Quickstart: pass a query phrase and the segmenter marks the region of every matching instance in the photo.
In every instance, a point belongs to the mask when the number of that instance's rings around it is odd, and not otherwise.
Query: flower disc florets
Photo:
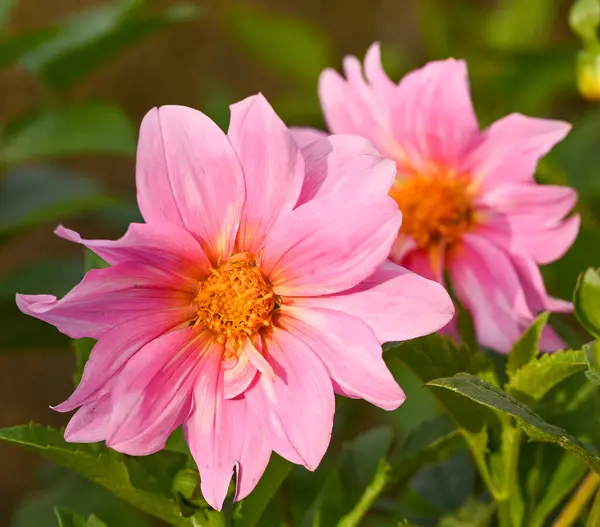
[[[249,261],[247,257],[239,258],[235,257],[212,270],[210,276],[200,283],[199,290],[195,300],[197,307],[197,315],[196,325],[201,324],[215,334],[218,342],[222,344],[228,343],[239,349],[241,345],[243,338],[251,336],[258,330],[271,324],[272,313],[275,307],[275,296],[260,270],[255,261]]]

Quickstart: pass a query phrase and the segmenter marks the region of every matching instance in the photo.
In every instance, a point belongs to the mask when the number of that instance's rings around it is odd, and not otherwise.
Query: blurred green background
[[[210,0],[0,0],[0,427],[34,420],[61,425],[67,419],[47,408],[65,398],[71,390],[74,364],[68,341],[52,328],[19,314],[14,305],[14,292],[63,294],[83,276],[82,250],[51,235],[58,222],[81,231],[87,237],[118,237],[138,215],[135,204],[134,161],[137,126],[147,109],[159,104],[182,104],[199,108],[226,127],[229,104],[260,90],[289,124],[323,127],[316,91],[317,76],[327,65],[339,68],[343,54],[362,56],[373,41],[382,41],[385,66],[393,79],[429,60],[454,56],[468,61],[475,104],[482,126],[510,111],[573,121],[575,130],[540,166],[539,181],[573,185],[579,192],[583,227],[578,242],[565,258],[544,270],[550,292],[568,299],[580,270],[600,263],[600,106],[584,100],[577,90],[576,71],[577,55],[584,45],[568,26],[569,0]],[[49,511],[57,503],[84,513],[96,511],[110,526],[150,525],[147,521],[87,483],[20,450],[0,445],[0,525],[43,527],[56,524]],[[407,372],[399,371],[410,400],[397,413],[385,417],[405,432],[433,414],[433,402]],[[360,420],[350,425],[359,430],[384,419],[360,404]],[[570,318],[555,321],[560,332],[575,342],[580,339]],[[586,79],[594,87],[600,84],[593,68]],[[596,52],[593,36],[587,45],[593,59]],[[306,485],[300,474],[290,485]]]

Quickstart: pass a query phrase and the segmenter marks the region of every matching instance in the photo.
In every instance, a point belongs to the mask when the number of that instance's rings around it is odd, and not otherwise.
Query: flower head
[[[344,59],[345,78],[332,70],[323,71],[318,92],[330,132],[359,134],[371,140],[381,154],[395,161],[398,172],[390,194],[403,212],[403,221],[390,259],[422,275],[442,282],[446,270],[459,300],[472,314],[478,339],[482,344],[506,353],[540,310],[570,311],[570,303],[548,297],[538,265],[550,263],[564,254],[578,234],[579,215],[565,218],[575,204],[577,194],[569,187],[535,184],[534,173],[538,160],[568,133],[570,126],[563,122],[510,114],[480,132],[470,98],[466,63],[452,59],[434,62],[408,74],[396,85],[386,76],[381,64],[379,45],[374,44],[367,53],[363,68],[355,56]],[[543,335],[541,345],[544,350],[556,350],[563,342],[548,328]],[[309,145],[323,134],[301,128],[296,134],[302,145]]]
[[[46,295],[17,295],[21,311],[50,323],[72,338],[98,338],[77,389],[56,411],[77,410],[66,429],[66,440],[76,442],[106,441],[108,446],[130,455],[146,455],[160,450],[173,430],[181,425],[200,471],[203,496],[215,508],[221,507],[236,466],[236,500],[245,497],[257,484],[273,450],[293,462],[315,469],[329,444],[334,411],[334,393],[367,400],[384,409],[395,409],[405,398],[382,360],[381,342],[414,338],[437,330],[451,319],[454,307],[442,286],[386,261],[400,225],[400,212],[388,194],[395,176],[394,163],[381,157],[366,139],[349,136],[326,137],[301,150],[265,99],[259,95],[233,105],[227,135],[203,114],[189,108],[169,106],[151,110],[142,123],[137,158],[138,202],[146,224],[133,224],[118,241],[84,240],[74,232],[59,226],[57,235],[85,245],[109,263],[109,268],[89,271],[81,282],[62,299]]]

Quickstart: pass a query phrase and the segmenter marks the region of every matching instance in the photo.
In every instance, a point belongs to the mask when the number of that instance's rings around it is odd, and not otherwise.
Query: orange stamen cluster
[[[227,349],[238,351],[242,346],[244,338],[251,336],[260,329],[270,325],[273,311],[276,305],[274,295],[255,262],[245,257],[239,258],[234,257],[216,269],[212,269],[209,277],[200,283],[199,290],[195,299],[197,310],[197,319],[195,325],[201,324],[214,333],[218,342],[227,345]]]
[[[458,241],[464,233],[472,227],[473,220],[472,196],[469,188],[470,182],[468,177],[441,172],[428,175],[415,174],[403,180],[397,180],[389,194],[397,203],[403,215],[402,224],[400,232],[413,238],[420,248],[430,248],[443,243],[450,245]]]

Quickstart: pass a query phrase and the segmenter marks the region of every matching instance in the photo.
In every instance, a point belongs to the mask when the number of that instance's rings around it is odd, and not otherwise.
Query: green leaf
[[[528,404],[532,405],[542,399],[548,392],[565,379],[586,369],[586,362],[583,351],[566,350],[550,354],[545,354],[522,367],[513,374],[505,388],[510,395]]]
[[[581,480],[588,470],[586,463],[578,458],[565,453],[562,457],[558,466],[555,470],[542,498],[536,505],[530,516],[527,527],[541,527],[546,524],[547,519],[552,513],[574,489]]]
[[[125,114],[116,106],[103,103],[83,103],[69,107],[47,110],[30,118],[13,133],[7,136],[0,150],[0,162],[7,164],[22,163],[42,158],[65,156],[86,153],[105,153],[131,155],[135,154],[135,141],[131,123]]]
[[[595,384],[600,385],[600,341],[594,341],[594,342],[584,347],[585,358],[588,369],[586,372],[586,377]]]
[[[55,514],[57,518],[59,527],[107,527],[107,525],[94,515],[90,515],[87,520],[75,513],[55,508]]]
[[[230,4],[223,14],[223,22],[234,38],[239,44],[241,49],[263,64],[265,68],[272,69],[285,76],[290,77],[310,88],[314,88],[321,71],[333,63],[332,44],[327,35],[319,27],[299,18],[260,10],[240,2]]]
[[[424,423],[407,435],[404,440],[398,443],[391,454],[389,462],[392,469],[392,478],[400,482],[406,481],[424,464],[445,459],[456,446],[460,439],[460,433],[447,414],[442,414]]]
[[[58,222],[66,219],[68,215],[102,207],[112,203],[112,199],[102,193],[101,189],[95,181],[83,178],[71,172],[50,167],[29,167],[10,171],[0,181],[0,236],[7,236],[42,222]]]
[[[156,14],[144,15],[139,12],[144,0],[122,0],[108,5],[100,6],[79,14],[64,24],[53,40],[43,47],[25,56],[22,62],[24,66],[38,76],[47,84],[58,91],[68,89],[85,76],[138,42],[161,30],[181,22],[196,19],[201,10],[190,4],[176,5]]]
[[[403,343],[389,351],[392,356],[401,360],[425,383],[437,378],[451,376],[462,371],[480,375],[495,382],[495,373],[483,354],[464,346],[457,346],[449,339],[434,335],[430,335],[409,342]],[[454,394],[438,393],[436,395],[460,427],[472,433],[479,433],[494,415],[469,401]]]
[[[532,324],[514,345],[508,357],[507,371],[510,377],[519,369],[524,366],[535,358],[539,352],[539,343],[542,332],[548,321],[549,313],[547,312],[539,315]]]
[[[56,520],[54,516],[54,509],[58,508],[74,512],[86,518],[91,514],[95,514],[111,527],[150,527],[154,519],[121,500],[105,488],[101,487],[77,474],[52,462],[42,462],[36,473],[36,491],[25,496],[12,516],[10,527],[56,527]]]
[[[15,293],[27,294],[46,293],[62,296],[72,288],[83,276],[80,262],[73,260],[57,260],[36,262],[12,270],[5,274],[0,282],[0,317],[2,321],[2,332],[0,332],[0,353],[27,348],[50,348],[64,350],[68,344],[68,339],[52,326],[20,312],[15,301]]]
[[[0,35],[0,70],[10,67],[21,59],[25,55],[35,49],[43,45],[54,37],[57,31],[56,28],[44,28],[27,31],[23,31],[13,35],[9,34],[4,34]],[[2,0],[0,0],[0,19],[2,16]]]
[[[501,0],[495,9],[491,11],[484,33],[485,38],[491,46],[503,49],[529,49],[543,47],[548,38],[548,29],[552,24],[556,10],[556,3],[552,0]]]
[[[106,488],[127,502],[147,513],[177,527],[193,527],[198,524],[208,527],[224,527],[224,516],[207,507],[199,511],[191,518],[182,518],[176,499],[172,492],[172,483],[175,476],[186,464],[186,456],[177,453],[164,451],[150,456],[134,458],[122,455],[99,444],[71,444],[64,441],[61,431],[34,424],[3,429],[0,432],[0,440],[17,445],[55,461]]]
[[[590,269],[581,274],[578,280],[574,295],[574,305],[575,313],[579,321],[590,334],[597,338],[600,338],[600,269]]]
[[[345,442],[342,452],[337,458],[335,464],[319,471],[326,474],[322,485],[310,506],[304,515],[300,523],[302,527],[317,525],[331,525],[342,524],[345,520],[340,518],[344,515],[351,512],[366,490],[371,485],[377,474],[381,477],[384,484],[389,480],[390,468],[387,458],[392,438],[392,432],[389,427],[383,426],[366,431],[350,441]]]
[[[257,486],[247,498],[237,504],[234,511],[234,527],[252,527],[258,525],[261,516],[274,496],[289,474],[292,468],[292,464],[273,453],[268,466],[263,476]]]
[[[596,471],[600,471],[600,459],[597,452],[593,447],[584,444],[564,430],[548,423],[532,410],[516,399],[485,381],[467,373],[459,373],[449,378],[442,378],[426,383],[435,389],[442,389],[451,391],[492,410],[515,418],[530,438],[535,441],[554,443],[573,453],[582,459]]]
[[[436,527],[488,527],[492,524],[492,520],[496,507],[495,503],[488,503],[477,500],[470,496],[466,503],[460,507],[457,511],[442,517]]]

